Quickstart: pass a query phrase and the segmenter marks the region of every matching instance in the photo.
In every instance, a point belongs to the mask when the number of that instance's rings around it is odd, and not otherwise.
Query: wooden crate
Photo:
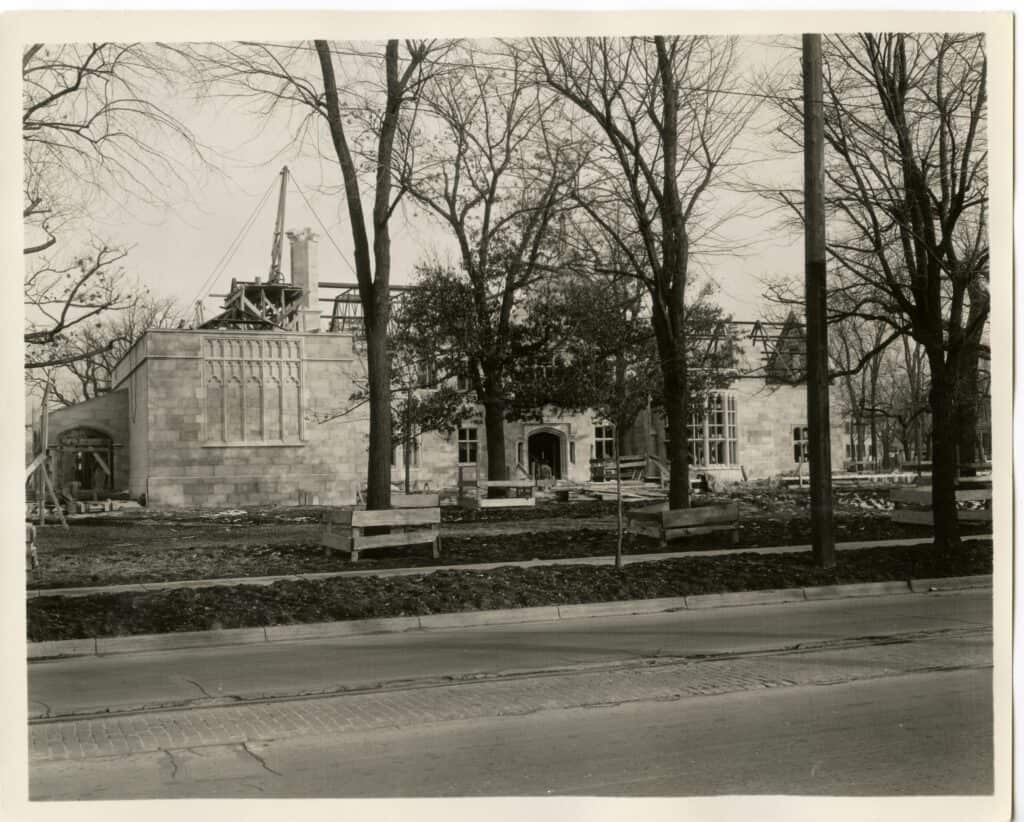
[[[667,503],[626,511],[627,533],[656,539],[662,546],[675,539],[717,532],[722,532],[730,544],[735,544],[738,538],[737,528],[739,515],[739,504],[735,502],[723,505],[703,506],[692,508],[669,510]]]
[[[893,489],[890,493],[890,498],[896,506],[892,513],[891,519],[894,523],[929,526],[934,524],[932,505],[932,487],[917,486],[912,488]],[[967,487],[958,487],[955,493],[957,502],[981,502],[986,507],[971,509],[957,509],[957,517],[960,522],[992,522],[991,504],[992,496],[991,481],[980,478],[966,478],[957,483]]]
[[[471,482],[460,482],[458,503],[461,507],[469,509],[496,508],[535,507],[536,503],[535,493],[535,484],[533,480],[505,480],[501,481],[481,480],[475,480]],[[511,492],[508,496],[497,498],[488,498],[487,491],[491,488],[503,488]],[[468,493],[471,489],[475,493]]]
[[[431,544],[433,558],[439,558],[441,547],[440,525],[441,519],[440,507],[401,508],[375,511],[357,510],[329,510],[324,517],[321,541],[329,553],[338,550],[350,554],[351,561],[356,562],[361,551],[404,545]],[[372,528],[373,533],[365,533]]]

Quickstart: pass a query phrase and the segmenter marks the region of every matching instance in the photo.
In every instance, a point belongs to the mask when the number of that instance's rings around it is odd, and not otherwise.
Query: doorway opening
[[[540,431],[528,436],[528,456],[531,475],[538,480],[563,478],[562,453],[562,439],[560,435],[549,431]]]

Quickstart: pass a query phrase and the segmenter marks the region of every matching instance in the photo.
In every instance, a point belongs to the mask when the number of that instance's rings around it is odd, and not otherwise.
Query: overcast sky
[[[289,188],[285,224],[287,230],[311,227],[320,235],[320,279],[354,281],[351,238],[343,197],[336,191],[342,180],[328,141],[322,148],[327,160],[318,160],[310,140],[296,145],[297,121],[281,112],[269,118],[251,113],[241,99],[196,99],[185,89],[165,103],[203,142],[215,171],[196,176],[169,207],[155,208],[122,198],[90,214],[92,232],[110,241],[132,247],[125,268],[156,294],[176,297],[186,308],[203,295],[207,318],[220,304],[207,295],[226,293],[232,277],[249,280],[267,275],[277,199],[278,172],[286,164],[313,208],[309,207],[294,185]],[[798,231],[780,229],[777,219],[760,217],[738,218],[726,226],[726,238],[737,253],[700,262],[720,287],[719,302],[738,320],[751,320],[764,315],[762,278],[785,276],[803,277],[802,238]],[[431,256],[455,260],[455,250],[444,227],[409,207],[400,210],[392,226],[393,283],[410,283],[416,264]],[[771,152],[764,128],[769,112],[766,108],[751,127],[733,158],[751,163],[744,172],[758,182],[774,181],[793,188],[802,187],[800,157],[776,158]],[[783,45],[761,38],[741,42],[741,69],[746,76],[774,65],[776,72],[800,74],[799,54],[792,39]],[[721,191],[716,194],[723,205],[757,213],[766,207],[758,198]],[[265,196],[264,201],[242,242],[224,265],[222,260]],[[745,77],[736,89],[748,89]],[[325,127],[320,139],[327,140]]]

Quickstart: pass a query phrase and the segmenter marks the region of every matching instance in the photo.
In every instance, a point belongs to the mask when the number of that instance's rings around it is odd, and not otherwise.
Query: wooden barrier
[[[405,494],[391,493],[391,508],[396,509],[433,508],[439,507],[439,495],[423,493]]]
[[[463,467],[459,468],[458,488],[458,502],[461,507],[469,509],[493,508],[536,507],[535,491],[535,482],[531,479],[507,480],[498,481],[477,479],[476,468],[467,469]],[[509,495],[502,497],[488,498],[487,491],[491,488],[505,488]]]
[[[372,511],[360,510],[333,510],[326,512],[323,522],[324,527],[321,536],[321,544],[325,546],[328,554],[338,550],[349,553],[352,562],[358,561],[360,552],[380,548],[431,543],[433,558],[439,558],[441,547],[440,524],[441,520],[440,507],[411,507]],[[388,533],[377,533],[383,529],[388,529]],[[366,534],[367,529],[372,529],[374,533]]]
[[[723,532],[730,544],[735,544],[738,539],[739,506],[735,501],[724,505],[702,506],[691,508],[669,510],[667,503],[626,511],[628,533],[656,539],[663,548],[670,540],[716,532]]]
[[[895,506],[891,518],[894,523],[930,526],[934,524],[932,505],[932,488],[925,486],[917,486],[912,488],[903,488],[893,489],[890,493],[890,498]],[[961,483],[964,487],[958,488],[955,493],[957,502],[981,502],[982,508],[958,508],[957,517],[960,522],[992,522],[991,504],[992,496],[991,481],[975,478],[965,478]]]

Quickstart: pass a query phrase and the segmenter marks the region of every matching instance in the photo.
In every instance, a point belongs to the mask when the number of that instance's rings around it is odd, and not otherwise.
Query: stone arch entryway
[[[565,475],[565,467],[563,459],[564,444],[565,438],[564,434],[550,429],[542,429],[529,434],[527,441],[528,460],[531,475],[537,479],[544,479],[550,468],[550,479],[562,479]]]
[[[82,426],[62,431],[57,438],[57,445],[50,448],[54,464],[55,484],[62,488],[77,487],[80,491],[103,492],[114,489],[114,454],[112,438],[98,429]]]

